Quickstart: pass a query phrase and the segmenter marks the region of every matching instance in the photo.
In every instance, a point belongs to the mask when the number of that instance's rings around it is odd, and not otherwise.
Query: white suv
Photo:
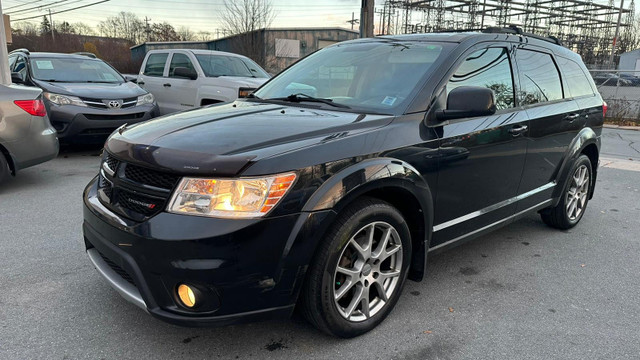
[[[177,49],[153,50],[147,53],[138,76],[137,83],[155,96],[161,114],[191,109],[205,105],[232,101],[240,97],[244,97],[268,80],[270,75],[252,60],[244,56],[225,52],[205,50]]]

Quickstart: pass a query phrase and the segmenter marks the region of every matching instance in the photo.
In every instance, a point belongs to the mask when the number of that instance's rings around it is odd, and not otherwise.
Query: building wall
[[[636,66],[640,57],[640,49],[621,54],[618,69],[621,70],[636,70]],[[640,76],[640,73],[627,73],[630,75]]]
[[[131,54],[132,60],[137,61],[142,61],[148,51],[152,50],[173,49],[208,49],[208,42],[165,42],[163,43],[145,43],[136,47],[131,48]]]

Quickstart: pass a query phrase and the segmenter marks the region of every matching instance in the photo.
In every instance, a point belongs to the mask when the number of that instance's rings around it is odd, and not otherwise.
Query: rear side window
[[[577,97],[590,95],[594,94],[591,83],[579,64],[571,60],[558,57],[558,64],[563,73],[571,97]]]
[[[169,77],[174,77],[174,74],[175,68],[180,67],[189,68],[187,69],[195,70],[195,69],[191,61],[187,55],[180,53],[175,53],[172,58],[172,59],[170,63],[169,73]]]
[[[157,54],[151,54],[147,60],[144,70],[143,75],[154,76],[163,76],[165,64],[169,53],[159,53]]]
[[[449,80],[447,87],[447,95],[452,90],[461,86],[473,86],[486,87],[490,89],[494,92],[497,109],[505,109],[514,107],[514,89],[510,63],[508,53],[506,48],[488,48],[482,50],[476,51],[466,58]]]
[[[521,104],[526,105],[547,102],[562,99],[563,97],[562,88],[559,74],[556,66],[551,56],[548,54],[521,49],[516,52],[516,59],[518,66],[519,75],[521,87],[520,96]]]

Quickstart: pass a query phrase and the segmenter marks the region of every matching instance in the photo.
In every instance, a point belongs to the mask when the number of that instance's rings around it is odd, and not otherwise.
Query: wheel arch
[[[17,170],[16,168],[15,161],[13,157],[7,148],[0,144],[0,156],[4,156],[4,157],[8,164],[12,175],[15,176]]]
[[[410,230],[412,241],[412,257],[409,275],[410,280],[420,281],[424,276],[427,252],[431,235],[433,220],[433,203],[431,191],[427,183],[417,170],[407,163],[393,158],[377,158],[363,161],[351,167],[344,169],[327,180],[315,192],[304,207],[303,211],[314,211],[331,209],[338,213],[358,199],[364,197],[375,198],[390,204],[400,211]],[[328,229],[330,221],[321,228]]]
[[[555,199],[553,206],[557,205],[560,197],[565,187],[568,175],[572,165],[580,155],[585,154],[591,160],[592,166],[592,173],[594,174],[590,192],[590,197],[593,196],[593,190],[595,183],[595,174],[596,176],[599,155],[600,143],[600,139],[594,130],[588,127],[583,129],[574,137],[567,150],[565,156],[556,176],[556,181],[559,186],[556,186],[552,197]]]

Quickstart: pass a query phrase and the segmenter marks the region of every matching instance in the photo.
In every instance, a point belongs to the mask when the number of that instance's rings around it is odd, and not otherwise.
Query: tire
[[[384,320],[394,307],[401,293],[408,271],[411,259],[411,238],[409,229],[400,212],[388,203],[372,198],[361,198],[342,211],[318,248],[316,255],[309,268],[300,303],[304,317],[317,328],[329,334],[345,338],[355,337],[371,330]]]
[[[11,172],[11,171],[5,158],[5,156],[1,151],[0,153],[0,184],[7,180]]]
[[[559,203],[554,207],[545,210],[541,212],[541,218],[548,226],[562,230],[566,230],[575,226],[581,219],[586,209],[589,199],[589,195],[592,188],[592,166],[589,158],[585,155],[581,155],[575,162],[570,171],[563,191]]]

